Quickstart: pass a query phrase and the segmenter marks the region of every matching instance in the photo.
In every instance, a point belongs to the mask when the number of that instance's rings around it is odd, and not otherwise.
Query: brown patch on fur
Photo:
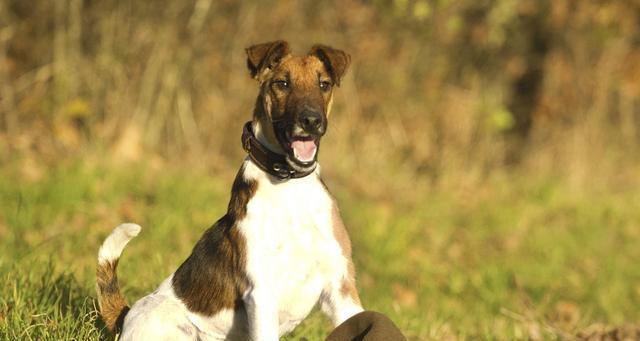
[[[121,330],[125,315],[129,310],[125,299],[120,292],[116,270],[118,264],[118,260],[110,262],[99,263],[96,271],[98,300],[100,309],[100,313],[108,329],[111,331],[119,332]]]
[[[200,313],[207,316],[211,316],[223,309],[237,308],[242,305],[242,295],[247,289],[249,283],[245,273],[246,257],[246,241],[235,225],[246,216],[246,205],[257,189],[257,181],[246,181],[243,177],[244,168],[242,168],[236,177],[233,186],[227,214],[207,230],[195,246],[191,254],[174,274],[172,284],[177,296],[182,300],[191,311]]]

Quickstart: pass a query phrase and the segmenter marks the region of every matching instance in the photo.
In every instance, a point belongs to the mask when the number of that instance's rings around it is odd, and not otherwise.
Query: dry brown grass
[[[395,179],[417,179],[425,184],[474,186],[493,173],[522,167],[526,174],[562,174],[579,186],[610,174],[624,174],[638,162],[640,91],[639,2],[631,1],[596,2],[592,1],[416,1],[244,2],[200,0],[147,2],[10,0],[0,3],[0,123],[5,159],[15,152],[36,151],[37,159],[77,153],[85,147],[123,159],[135,159],[151,154],[167,160],[186,160],[192,165],[226,170],[242,156],[238,141],[242,123],[249,118],[256,90],[246,71],[243,48],[250,44],[280,38],[288,39],[302,54],[313,42],[325,42],[348,50],[353,56],[353,65],[337,96],[328,141],[323,148],[322,159],[331,164],[330,176],[359,173],[358,179],[343,178],[357,188],[364,188],[373,194],[409,188],[414,181],[401,182]],[[371,179],[394,178],[389,181],[371,183]]]

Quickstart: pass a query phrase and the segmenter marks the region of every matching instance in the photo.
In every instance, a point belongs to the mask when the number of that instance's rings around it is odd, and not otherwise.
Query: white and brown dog
[[[317,156],[321,138],[326,131],[334,86],[338,86],[350,62],[350,56],[343,51],[316,44],[307,55],[293,56],[286,41],[276,41],[246,48],[249,70],[260,86],[252,121],[245,126],[242,138],[243,146],[249,155],[243,163],[233,184],[227,213],[206,231],[184,263],[160,285],[157,290],[139,300],[129,309],[119,289],[116,273],[119,258],[126,244],[140,232],[140,226],[133,224],[119,225],[104,242],[98,255],[97,288],[101,314],[108,328],[120,332],[120,340],[275,340],[296,327],[318,302],[335,326],[363,311],[356,288],[350,242],[335,202],[320,178]]]

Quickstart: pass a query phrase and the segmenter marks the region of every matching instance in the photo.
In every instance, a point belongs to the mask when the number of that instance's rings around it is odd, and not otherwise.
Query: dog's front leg
[[[275,341],[279,339],[279,332],[278,309],[272,293],[268,292],[267,287],[254,287],[247,292],[243,299],[247,313],[250,336],[252,341]]]
[[[341,278],[337,278],[330,283],[329,287],[324,290],[321,297],[321,309],[331,320],[335,328],[336,327],[346,320],[354,315],[363,311],[357,292],[355,290],[355,283],[351,280],[350,284],[344,281],[350,281],[346,276]]]
[[[338,209],[335,205],[332,211],[332,227],[336,240],[342,250],[342,257],[341,262],[345,267],[337,267],[330,277],[322,293],[320,301],[323,312],[332,320],[334,327],[336,327],[352,316],[363,311],[357,290],[355,280],[355,271],[351,255],[351,243]]]

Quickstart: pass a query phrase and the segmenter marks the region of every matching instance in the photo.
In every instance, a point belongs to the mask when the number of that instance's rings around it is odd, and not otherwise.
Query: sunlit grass
[[[411,339],[476,338],[494,339],[543,338],[572,335],[592,324],[618,325],[640,321],[640,267],[636,266],[640,255],[640,193],[631,189],[611,190],[584,189],[576,193],[561,180],[550,178],[518,178],[514,176],[491,178],[470,192],[418,187],[412,193],[390,193],[384,198],[363,195],[348,186],[332,186],[352,238],[362,300],[367,308],[387,313]],[[38,179],[20,181],[20,162],[5,164],[0,172],[0,338],[49,340],[72,339],[112,339],[97,319],[93,275],[97,250],[104,237],[121,221],[135,221],[143,226],[142,234],[126,248],[119,271],[124,293],[132,301],[151,291],[183,261],[202,232],[224,212],[234,172],[215,174],[174,165],[133,164],[122,165],[95,161],[87,162],[63,162],[48,169]],[[327,335],[331,325],[316,311],[288,339],[320,340]],[[328,179],[330,185],[339,181]]]

